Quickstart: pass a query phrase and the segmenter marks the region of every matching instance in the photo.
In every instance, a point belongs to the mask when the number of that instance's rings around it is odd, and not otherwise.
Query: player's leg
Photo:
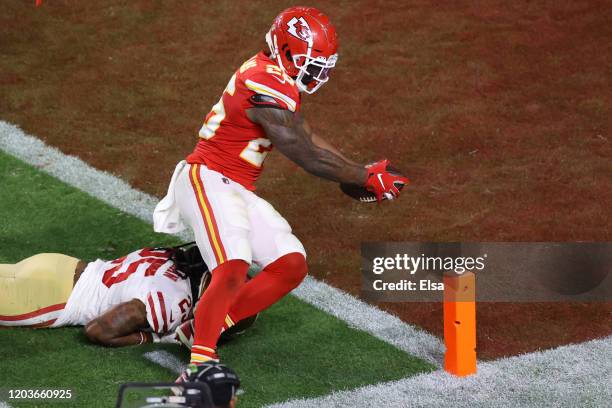
[[[47,327],[54,323],[63,310],[73,288],[75,272],[79,259],[60,254],[39,254],[28,258],[16,264],[0,264],[0,325],[9,326]]]
[[[244,283],[251,259],[251,251],[248,240],[249,228],[246,205],[241,196],[234,191],[235,186],[220,174],[200,165],[186,166],[183,174],[178,177],[175,195],[182,217],[193,229],[197,244],[204,260],[212,272],[211,283],[199,301],[195,314],[194,339],[191,358],[192,362],[200,362],[218,358],[216,354],[216,345],[231,303]]]
[[[288,223],[271,205],[264,200],[249,192],[249,217],[251,224],[251,234],[250,239],[253,252],[253,260],[263,268],[259,274],[243,286],[231,307],[226,323],[225,328],[232,326],[234,323],[260,312],[278,301],[301,283],[307,273],[307,267],[304,248],[298,239],[294,236]]]

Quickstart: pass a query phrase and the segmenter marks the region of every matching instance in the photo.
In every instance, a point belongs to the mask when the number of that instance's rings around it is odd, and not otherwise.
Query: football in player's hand
[[[361,185],[344,183],[340,183],[339,185],[342,192],[352,198],[361,202],[368,203],[373,203],[377,202],[377,198],[375,193],[367,189],[365,186]],[[391,174],[399,176],[403,176],[402,172],[396,168],[390,165],[387,165],[385,170]],[[400,192],[404,186],[404,183],[397,182],[395,185]],[[387,196],[383,195],[381,200],[387,200]]]

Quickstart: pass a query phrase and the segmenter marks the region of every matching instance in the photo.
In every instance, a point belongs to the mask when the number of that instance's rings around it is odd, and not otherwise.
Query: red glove
[[[364,187],[375,194],[379,203],[384,199],[391,200],[398,197],[403,186],[409,182],[409,179],[395,172],[389,172],[387,168],[390,162],[386,159],[382,160],[366,166],[368,173],[368,177]]]

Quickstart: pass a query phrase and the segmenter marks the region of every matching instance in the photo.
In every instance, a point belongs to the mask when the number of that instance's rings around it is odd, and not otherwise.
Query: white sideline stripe
[[[0,121],[0,149],[11,155],[100,200],[113,207],[151,223],[153,210],[159,199],[135,189],[119,178],[109,173],[93,168],[79,158],[62,153],[59,149],[47,145],[37,138],[26,134],[18,127],[5,121]]]
[[[386,312],[364,302],[332,286],[308,276],[301,285],[292,292],[297,297],[325,312],[346,322],[349,326],[366,332],[408,353],[425,360],[438,367],[443,365],[444,352],[445,348],[442,341],[436,337],[422,330],[407,324],[398,318]]]
[[[351,391],[341,391],[317,398],[294,400],[268,406],[268,408],[355,407],[482,407],[608,407],[612,396],[612,336],[576,345],[569,345],[550,350],[522,355],[479,364],[477,375],[461,378],[453,376],[441,370],[395,381],[362,387]]]
[[[188,365],[184,363],[174,355],[164,350],[157,350],[155,351],[147,352],[143,354],[146,359],[159,365],[169,370],[178,375],[180,375]]]
[[[18,127],[4,121],[0,121],[0,149],[78,189],[122,211],[135,216],[152,224],[152,213],[159,199],[137,190],[115,176],[93,168],[78,158],[66,155],[56,148],[47,145],[37,138],[26,134]],[[444,347],[439,339],[423,331],[410,326],[399,319],[346,293],[327,284],[309,277],[294,293],[300,299],[348,323],[351,327],[365,331],[378,338],[415,356],[440,366]],[[191,232],[179,235],[182,239],[193,240]]]
[[[0,401],[0,408],[12,408],[12,406],[11,406],[7,403],[3,401]]]

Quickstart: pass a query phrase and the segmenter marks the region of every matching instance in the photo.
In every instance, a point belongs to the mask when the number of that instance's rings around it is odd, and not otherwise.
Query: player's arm
[[[147,343],[152,341],[151,333],[146,333],[141,330],[148,328],[146,313],[146,308],[142,301],[134,299],[115,306],[85,326],[85,335],[94,343],[106,346],[115,347],[119,347]]]
[[[359,164],[350,159],[345,156],[336,148],[324,139],[315,133],[310,130],[310,127],[304,119],[304,126],[307,132],[311,134],[312,142],[319,147],[327,150],[335,154],[340,157],[347,162],[357,166],[359,166]]]
[[[248,118],[263,127],[267,137],[271,140],[275,147],[290,159],[310,173],[325,179],[339,182],[363,185],[367,182],[368,173],[365,167],[345,159],[338,151],[318,137],[313,140],[313,134],[310,128],[305,122],[301,114],[282,109],[272,108],[252,108],[247,110]],[[315,143],[315,139],[320,143]]]
[[[348,163],[358,166],[360,166],[359,164],[350,159],[345,156],[336,148],[324,139],[319,136],[315,133],[312,133],[312,139],[313,143],[319,147],[327,150],[335,154],[340,157]]]

